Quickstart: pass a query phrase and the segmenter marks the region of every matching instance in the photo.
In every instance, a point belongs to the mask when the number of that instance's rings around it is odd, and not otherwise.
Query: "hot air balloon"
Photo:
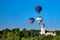
[[[34,22],[34,18],[30,18],[29,21],[31,24]]]
[[[40,16],[39,15],[36,19],[39,24],[42,22],[43,18]]]
[[[38,14],[41,12],[42,8],[41,6],[36,6],[35,9]]]

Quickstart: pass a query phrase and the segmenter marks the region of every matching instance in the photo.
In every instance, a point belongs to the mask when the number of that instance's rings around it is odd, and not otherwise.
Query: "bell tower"
[[[41,34],[45,34],[45,24],[42,24],[41,27]]]

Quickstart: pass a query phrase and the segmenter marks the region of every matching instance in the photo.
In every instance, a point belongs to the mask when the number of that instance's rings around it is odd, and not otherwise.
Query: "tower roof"
[[[42,27],[45,27],[45,24],[42,24]]]

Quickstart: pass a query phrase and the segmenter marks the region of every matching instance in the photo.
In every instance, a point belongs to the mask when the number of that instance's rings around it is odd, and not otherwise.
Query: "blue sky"
[[[0,30],[7,28],[11,29],[16,28],[20,28],[22,30],[24,28],[29,29],[27,30],[32,29],[40,29],[40,25],[38,24],[36,20],[35,21],[32,25],[29,23],[29,18],[33,17],[33,18],[37,19],[36,18],[38,15],[36,11],[35,12],[35,7],[39,5],[42,6],[42,10],[39,15],[40,16],[42,16],[44,20],[41,22],[44,23],[46,25],[46,29],[49,30],[60,30],[60,1],[58,0],[0,0]]]

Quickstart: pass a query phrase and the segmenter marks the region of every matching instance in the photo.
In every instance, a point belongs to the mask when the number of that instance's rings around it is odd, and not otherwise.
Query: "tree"
[[[7,38],[7,40],[13,40],[14,38],[13,37],[13,33],[10,31],[9,30],[6,34]]]
[[[36,36],[34,34],[36,31],[37,33],[41,31],[40,30],[36,30],[32,29],[30,31],[30,36],[32,37]]]
[[[15,28],[17,29],[13,29],[12,31],[14,39],[15,40],[20,40],[20,32],[19,28]]]
[[[2,40],[2,37],[3,33],[4,32],[0,31],[0,40]]]
[[[20,40],[20,32],[18,28],[11,30],[7,29],[3,30],[2,40]]]
[[[55,31],[57,35],[60,35],[60,31],[58,30]]]
[[[23,34],[25,38],[29,37],[29,33],[27,29],[26,31],[25,27],[23,30]]]
[[[8,28],[4,30],[3,31],[2,40],[8,40],[8,36],[7,33],[12,30],[9,30]]]

